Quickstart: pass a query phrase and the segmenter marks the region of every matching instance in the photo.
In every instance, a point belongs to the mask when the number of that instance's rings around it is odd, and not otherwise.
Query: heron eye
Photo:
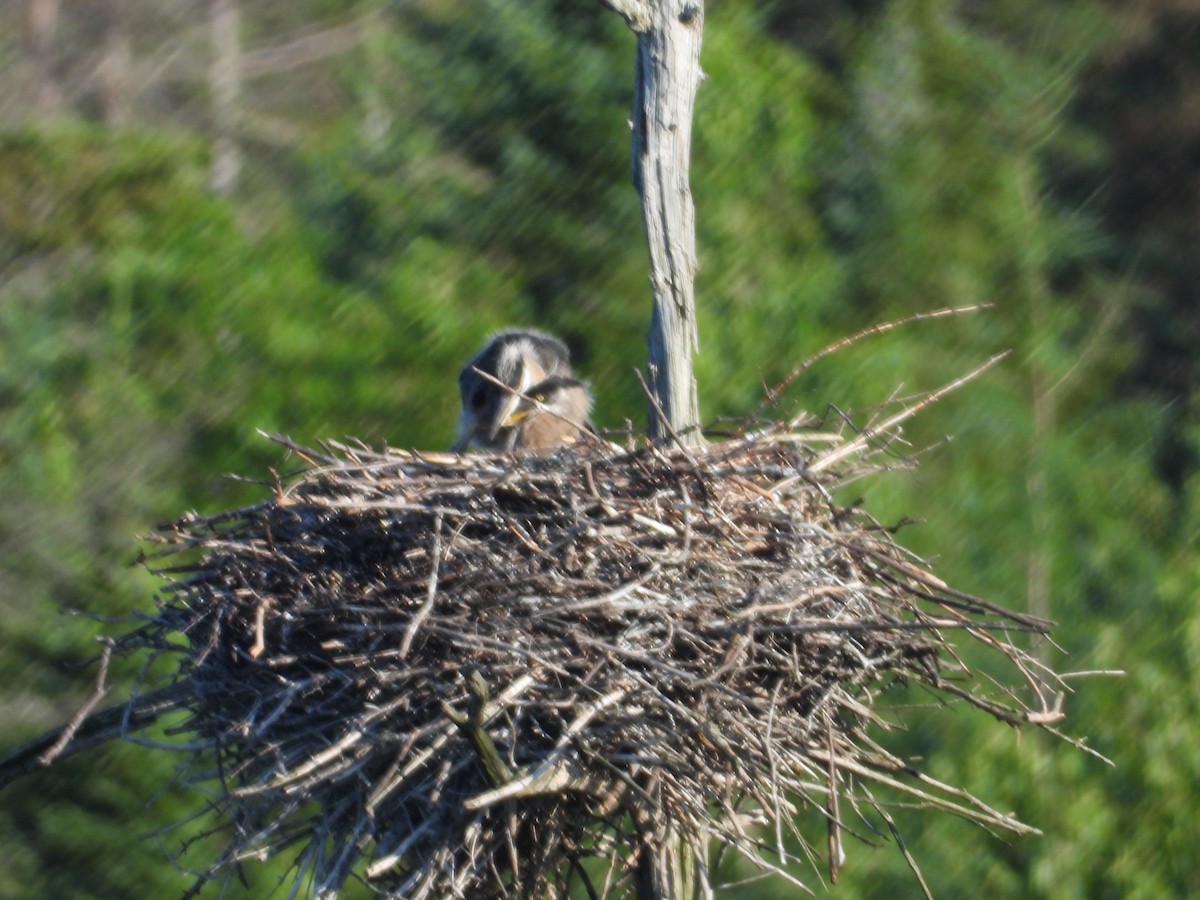
[[[470,398],[469,402],[472,409],[477,411],[485,406],[487,399],[487,393],[484,387],[480,386],[475,389]]]
[[[544,402],[547,396],[543,393],[535,394],[533,399],[537,402]]]

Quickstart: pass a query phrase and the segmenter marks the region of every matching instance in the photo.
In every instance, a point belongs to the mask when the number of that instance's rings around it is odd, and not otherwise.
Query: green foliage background
[[[1168,0],[1125,6],[1036,0],[755,3],[712,0],[707,22],[692,174],[698,210],[701,406],[707,420],[747,414],[802,358],[869,324],[945,306],[991,302],[991,311],[908,327],[840,352],[800,377],[781,400],[781,412],[835,410],[860,426],[886,398],[934,389],[1004,348],[1014,352],[998,369],[924,413],[907,434],[922,465],[854,485],[880,520],[920,519],[902,534],[952,584],[1060,622],[1048,660],[1069,671],[1124,669],[1127,677],[1077,679],[1065,726],[1115,763],[951,709],[897,708],[910,731],[886,735],[888,746],[1044,830],[1042,837],[1006,841],[954,820],[898,809],[896,822],[937,897],[1148,898],[1200,896],[1194,840],[1200,829],[1200,481],[1196,220],[1200,15]],[[265,475],[282,457],[255,429],[286,432],[303,443],[347,435],[402,447],[445,448],[453,437],[457,367],[492,329],[518,322],[563,334],[598,391],[597,421],[615,426],[645,417],[633,369],[642,362],[649,304],[639,210],[627,174],[633,38],[600,4],[483,1],[246,3],[247,40],[333,18],[371,17],[357,49],[252,87],[244,116],[286,116],[296,138],[285,145],[245,136],[246,168],[233,196],[207,190],[211,137],[202,119],[150,105],[123,127],[97,122],[84,103],[52,118],[31,116],[0,131],[0,493],[0,752],[70,718],[89,690],[96,635],[121,628],[62,611],[113,617],[152,606],[154,582],[134,566],[138,535],[190,508],[212,511],[259,497],[260,489],[223,474]],[[191,881],[163,856],[205,828],[200,822],[160,835],[205,799],[173,783],[175,759],[159,750],[112,745],[7,789],[0,803],[0,898],[178,896]],[[892,838],[868,834],[870,845],[853,841],[835,895],[852,899],[919,895]],[[288,861],[248,869],[225,896],[267,896]],[[739,890],[745,897],[789,897],[784,887],[763,883]],[[192,845],[193,864],[221,843],[219,832]],[[127,662],[114,679],[129,685],[138,661]],[[820,873],[796,868],[822,894]]]

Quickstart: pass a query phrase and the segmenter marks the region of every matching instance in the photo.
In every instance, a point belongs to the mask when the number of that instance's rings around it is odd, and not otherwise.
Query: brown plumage
[[[586,386],[571,378],[569,350],[560,340],[542,332],[529,329],[511,329],[496,334],[462,369],[459,380],[462,408],[454,450],[459,452],[471,448],[498,453],[519,450],[549,451],[575,439],[586,422],[592,399]]]
[[[511,450],[547,453],[575,442],[586,429],[593,398],[586,385],[572,378],[561,376],[552,376],[531,388],[520,398],[514,410],[501,425],[512,432]]]

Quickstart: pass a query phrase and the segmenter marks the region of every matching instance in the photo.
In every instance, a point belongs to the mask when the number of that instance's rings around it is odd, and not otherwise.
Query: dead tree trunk
[[[229,195],[235,188],[240,174],[241,154],[237,139],[237,120],[242,78],[242,62],[239,31],[239,12],[236,0],[211,0],[210,15],[210,30],[213,58],[210,73],[211,94],[214,124],[216,133],[210,169],[210,187],[216,193]]]
[[[650,254],[653,313],[648,340],[648,382],[658,409],[651,409],[648,432],[656,439],[672,438],[687,446],[701,443],[698,398],[691,358],[698,345],[693,278],[697,267],[694,212],[689,179],[692,118],[696,93],[701,77],[699,61],[703,21],[703,0],[603,0],[623,17],[638,39],[633,115],[632,162],[634,184],[642,200],[644,221]]]
[[[693,282],[697,265],[695,245],[695,217],[689,179],[692,120],[696,93],[701,77],[699,59],[703,26],[703,0],[601,0],[622,17],[638,37],[632,127],[632,178],[642,202],[644,223],[650,253],[653,312],[648,340],[648,382],[652,396],[648,430],[653,439],[670,439],[686,447],[701,444],[698,396],[692,365],[692,354],[699,347]],[[692,900],[706,883],[705,860],[694,857],[689,843],[668,828],[666,834],[648,827],[642,834],[637,884],[637,900]]]
[[[114,127],[127,126],[131,120],[132,106],[131,90],[133,57],[131,32],[124,10],[119,10],[106,35],[104,51],[97,70],[97,80],[101,117],[105,124]]]
[[[53,45],[60,7],[59,0],[28,0],[26,10],[25,37],[29,78],[30,106],[36,114],[45,116],[56,112],[61,104],[62,96],[54,72]]]

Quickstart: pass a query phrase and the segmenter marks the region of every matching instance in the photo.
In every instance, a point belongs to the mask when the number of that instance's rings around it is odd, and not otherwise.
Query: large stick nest
[[[781,872],[804,841],[793,822],[805,807],[828,821],[832,867],[837,865],[846,810],[882,788],[1003,830],[1032,830],[958,790],[924,778],[870,737],[879,693],[898,683],[917,683],[947,701],[969,703],[1013,724],[1039,720],[1048,688],[1011,634],[1045,624],[949,589],[864,512],[840,507],[831,496],[843,479],[864,465],[861,454],[813,449],[795,435],[775,430],[694,450],[582,448],[544,459],[436,456],[335,445],[300,453],[305,469],[278,484],[267,502],[214,517],[188,516],[160,532],[172,570],[155,618],[121,643],[177,656],[188,716],[184,726],[195,779],[218,777],[216,806],[231,835],[227,851],[201,878],[291,847],[297,854],[297,887],[333,897],[352,873],[393,897],[565,896],[570,881],[594,896],[629,894],[675,840],[702,860],[713,845],[732,848],[757,865]],[[983,691],[948,641],[977,644],[1033,688],[1028,706],[1011,690]]]

